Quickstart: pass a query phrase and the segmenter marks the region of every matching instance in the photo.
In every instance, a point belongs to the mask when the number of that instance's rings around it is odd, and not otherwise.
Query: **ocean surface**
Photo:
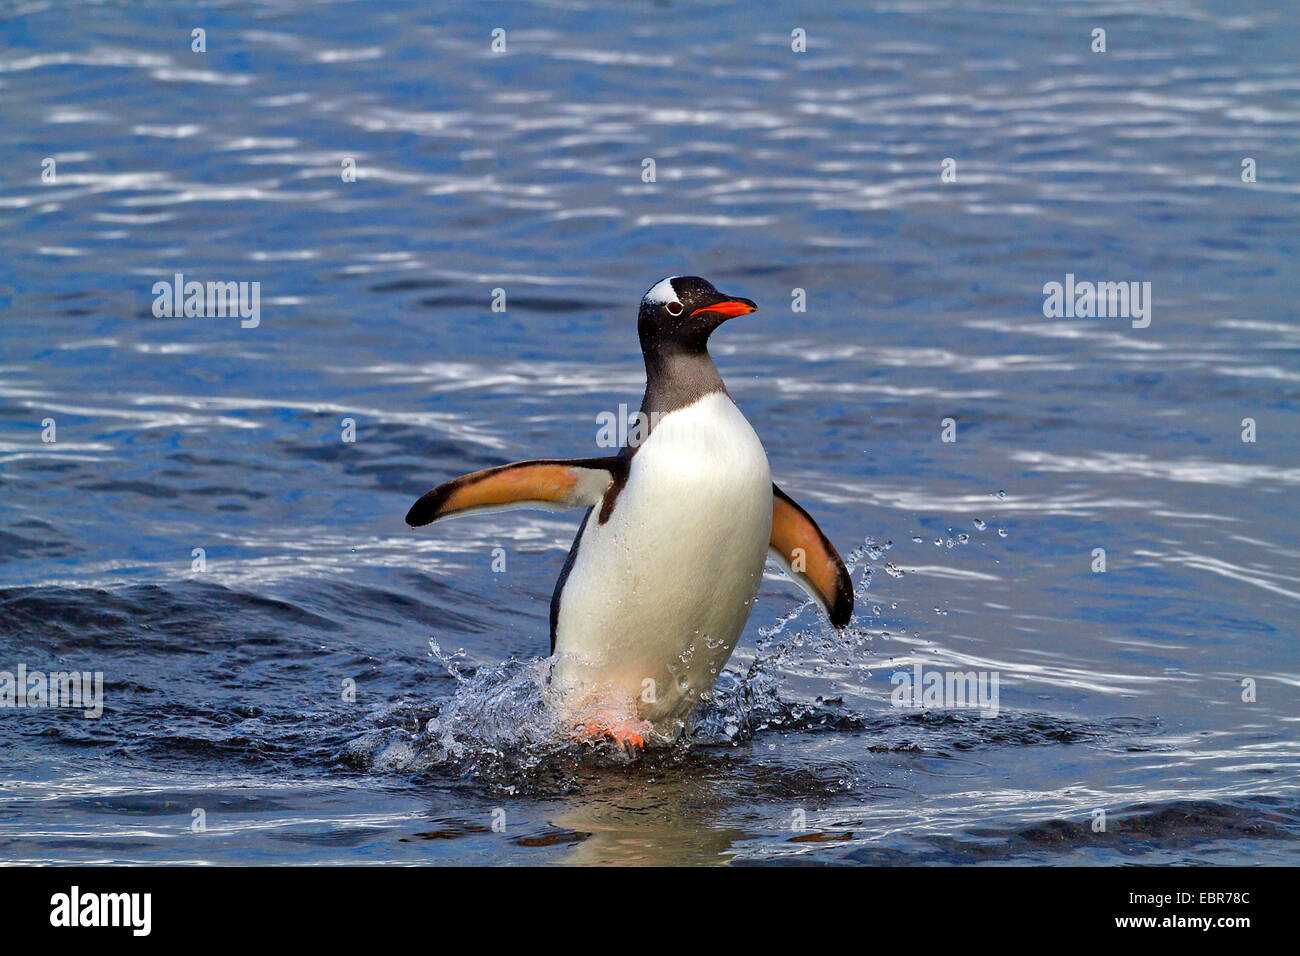
[[[0,707],[0,862],[379,863],[1294,864],[1300,860],[1300,522],[1300,327],[1296,311],[1300,162],[1300,10],[1288,2],[1021,3],[939,0],[765,6],[692,3],[80,3],[0,1],[0,671],[101,673],[103,716],[55,707]],[[452,476],[514,459],[597,455],[598,419],[641,400],[636,304],[648,286],[667,274],[700,274],[761,307],[717,332],[711,349],[732,395],[765,443],[776,481],[811,511],[854,569],[856,617],[836,633],[773,564],[738,650],[685,742],[639,758],[550,740],[544,718],[548,599],[581,515],[514,511],[407,529],[402,518],[415,497]],[[894,675],[975,671],[999,679],[997,716],[963,707],[896,707]],[[182,280],[259,283],[256,317],[167,315],[154,288]],[[1146,318],[1045,316],[1045,284],[1137,282]]]

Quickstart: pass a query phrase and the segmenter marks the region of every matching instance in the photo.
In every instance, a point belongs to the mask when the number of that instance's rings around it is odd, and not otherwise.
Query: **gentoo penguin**
[[[854,602],[849,574],[835,549],[807,512],[772,482],[764,446],[729,395],[706,347],[711,333],[730,318],[756,311],[753,301],[723,294],[701,277],[674,276],[658,281],[642,298],[637,325],[648,378],[638,426],[618,455],[600,458],[535,460],[508,464],[456,478],[423,495],[405,516],[409,526],[420,527],[440,518],[511,508],[588,509],[556,585],[550,606],[551,686],[565,726],[579,739],[612,738],[629,747],[672,742],[733,651],[753,604],[769,552],[823,608],[834,626],[843,627],[850,619]]]

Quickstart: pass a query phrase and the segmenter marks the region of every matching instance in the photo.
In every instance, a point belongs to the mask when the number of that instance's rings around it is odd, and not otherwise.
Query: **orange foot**
[[[633,718],[624,718],[607,715],[598,715],[579,724],[574,729],[574,734],[579,740],[593,742],[607,738],[614,740],[621,748],[632,751],[643,749],[645,745],[643,734],[649,730],[649,723]]]

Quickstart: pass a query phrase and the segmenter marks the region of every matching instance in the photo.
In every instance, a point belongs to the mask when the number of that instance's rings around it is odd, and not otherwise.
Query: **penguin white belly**
[[[552,678],[569,717],[581,719],[598,708],[651,722],[659,735],[671,739],[679,734],[685,719],[724,666],[744,628],[761,580],[771,532],[773,496],[769,465],[760,440],[726,393],[716,392],[662,417],[632,458],[628,476],[606,523],[600,524],[600,505],[589,513],[560,598],[556,627],[556,661]]]

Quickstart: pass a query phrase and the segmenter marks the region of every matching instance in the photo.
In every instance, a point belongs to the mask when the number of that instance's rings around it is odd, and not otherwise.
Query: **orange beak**
[[[704,312],[714,312],[729,317],[733,317],[748,314],[756,311],[756,306],[752,301],[739,299],[721,301],[706,307],[694,310],[690,315],[694,316]]]

